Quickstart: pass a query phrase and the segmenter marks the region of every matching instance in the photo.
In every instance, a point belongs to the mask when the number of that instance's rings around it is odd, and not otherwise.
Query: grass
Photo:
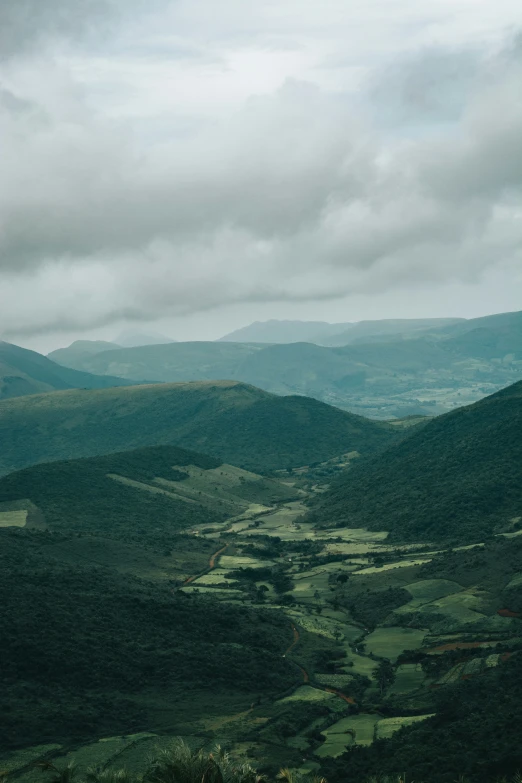
[[[352,740],[354,744],[361,745],[370,745],[374,739],[374,733],[375,727],[381,717],[373,714],[360,714],[344,718],[335,723],[323,732],[326,737],[342,735],[348,733],[352,734]]]
[[[0,769],[8,773],[12,774],[35,762],[53,755],[54,752],[58,751],[63,747],[59,744],[54,743],[50,744],[46,744],[29,747],[2,754],[0,757]]]
[[[420,664],[403,664],[397,667],[395,674],[395,681],[388,690],[388,695],[397,695],[409,693],[417,690],[424,685],[426,678],[425,674]]]
[[[353,574],[357,576],[362,575],[377,574],[401,568],[406,568],[424,564],[425,563],[430,562],[430,558],[421,558],[414,560],[403,560],[379,566],[373,566],[361,569]]]
[[[386,739],[392,736],[396,732],[403,727],[412,725],[416,723],[421,722],[431,717],[433,717],[434,713],[417,716],[397,717],[388,718],[378,721],[376,728],[376,739]]]
[[[9,527],[25,527],[28,513],[27,510],[19,510],[17,511],[8,511],[0,512],[0,528]]]
[[[304,685],[299,687],[290,695],[282,699],[278,700],[277,704],[280,704],[297,701],[308,702],[326,702],[337,698],[335,695],[307,685]]]
[[[387,658],[394,662],[400,654],[406,650],[413,649],[418,649],[422,644],[426,632],[422,630],[399,627],[380,627],[367,636],[365,642],[367,651],[379,657]]]

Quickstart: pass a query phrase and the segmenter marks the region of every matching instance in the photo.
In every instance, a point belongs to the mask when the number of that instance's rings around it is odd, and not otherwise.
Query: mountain
[[[442,330],[460,323],[465,319],[449,318],[441,318],[439,319],[390,319],[371,321],[363,321],[348,325],[349,329],[345,329],[323,339],[320,343],[327,346],[340,346],[378,341],[389,341],[414,338],[429,332]]]
[[[70,346],[53,351],[48,354],[48,358],[58,363],[66,366],[73,367],[78,359],[81,361],[81,357],[92,355],[106,351],[116,349],[120,349],[122,346],[116,343],[99,340],[78,340],[73,342]]]
[[[362,527],[390,531],[395,539],[479,541],[495,532],[512,530],[522,517],[522,484],[520,480],[522,461],[522,381],[474,404],[434,419],[399,443],[392,446],[383,453],[344,473],[321,499],[314,518],[356,528]]]
[[[306,321],[276,320],[272,319],[264,322],[257,321],[247,326],[234,331],[220,338],[217,342],[276,343],[314,342],[335,334],[339,331],[348,329],[352,324],[334,324],[318,321]]]
[[[273,393],[306,395],[372,418],[385,419],[410,415],[435,415],[471,403],[522,377],[522,314],[505,314],[477,320],[482,326],[467,320],[468,332],[464,332],[460,322],[427,331],[415,332],[392,339],[390,335],[381,334],[379,338],[363,337],[365,323],[351,326],[352,331],[360,336],[350,345],[327,347],[310,342],[274,343],[191,342],[113,350],[67,357],[62,351],[60,359],[76,369],[132,379],[149,379],[166,382],[231,378],[257,386]],[[379,322],[395,329],[396,322]]]
[[[451,318],[439,319],[390,319],[332,324],[318,321],[299,321],[271,320],[263,322],[258,321],[225,335],[219,341],[237,342],[280,343],[309,342],[326,346],[340,346],[373,339],[394,337],[398,338],[402,335],[416,334],[425,331],[447,327],[458,323],[465,319]]]
[[[108,373],[120,375],[129,379],[144,372],[140,377],[170,382],[197,380],[221,380],[235,376],[237,368],[246,357],[261,350],[264,346],[258,346],[209,342],[186,342],[143,346],[106,351],[95,354],[71,354],[70,349],[62,349],[61,361],[67,360],[68,364],[78,369],[94,366],[101,368],[102,374]]]
[[[133,347],[160,344],[165,344],[175,342],[170,338],[162,334],[153,332],[151,333],[134,333],[125,331],[118,335],[114,342],[123,347]]]
[[[0,474],[43,461],[91,456],[150,445],[176,445],[201,451],[233,464],[260,472],[307,464],[355,450],[363,454],[371,453],[399,439],[399,431],[390,425],[365,419],[309,398],[296,396],[280,397],[238,382],[222,381],[139,386],[91,391],[75,390],[0,401],[0,441],[3,445],[0,461]]]
[[[128,386],[133,382],[105,374],[98,376],[82,371],[72,369],[56,363],[36,352],[8,343],[0,341],[0,400],[8,398],[34,394],[42,392],[75,388],[98,389],[113,386]]]

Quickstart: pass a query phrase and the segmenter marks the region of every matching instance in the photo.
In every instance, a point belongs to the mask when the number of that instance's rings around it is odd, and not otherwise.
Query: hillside
[[[54,352],[49,356],[78,369],[82,369],[98,367],[101,374],[111,374],[130,379],[139,376],[170,383],[197,380],[219,380],[235,377],[237,369],[246,358],[262,349],[262,346],[208,342],[185,342],[142,346],[92,353],[78,353],[72,346]]]
[[[10,511],[26,512],[26,526],[63,533],[90,534],[150,547],[168,549],[179,533],[192,525],[210,524],[244,513],[252,503],[269,504],[295,497],[295,491],[275,480],[265,478],[222,463],[217,459],[172,446],[156,446],[104,456],[39,464],[0,478],[0,527],[11,522]]]
[[[390,530],[394,538],[432,540],[443,538],[469,542],[480,540],[493,532],[512,529],[513,522],[522,517],[522,486],[520,479],[522,460],[522,381],[471,405],[434,419],[402,441],[363,465],[356,466],[341,476],[324,496],[315,512],[315,518],[348,526]]]
[[[76,390],[0,401],[0,440],[3,446],[0,462],[0,472],[4,473],[44,461],[91,456],[150,445],[176,445],[201,451],[227,462],[260,472],[317,462],[354,450],[364,454],[372,453],[398,440],[402,434],[389,425],[370,421],[305,397],[279,397],[247,385],[231,381],[152,385],[92,391]]]
[[[99,376],[63,366],[36,352],[25,349],[12,344],[0,341],[0,400],[8,398],[43,392],[76,388],[99,389],[114,386],[128,386],[132,381],[110,376],[107,372]]]
[[[365,322],[349,325],[353,344],[331,347],[317,345],[311,337],[306,341],[268,344],[259,342],[191,342],[80,354],[72,347],[50,355],[79,370],[137,380],[144,378],[165,382],[232,379],[255,385],[272,393],[305,395],[377,420],[412,415],[437,415],[476,401],[520,379],[522,375],[522,316],[516,313],[460,322],[438,320],[439,326],[433,329],[433,320]],[[406,323],[410,332],[395,334],[393,329],[406,329]]]
[[[78,741],[84,738],[113,736],[118,731],[127,735],[166,724],[181,733],[194,716],[218,715],[232,703],[236,710],[246,710],[254,697],[287,689],[297,680],[294,667],[281,656],[291,635],[287,619],[272,612],[239,607],[173,591],[170,587],[120,574],[105,568],[65,563],[46,549],[50,535],[0,529],[0,591],[2,595],[0,662],[0,683],[4,705],[0,715],[0,750],[50,742]]]

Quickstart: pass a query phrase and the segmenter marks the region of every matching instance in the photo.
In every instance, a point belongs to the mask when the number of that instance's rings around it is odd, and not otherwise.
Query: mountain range
[[[273,393],[306,395],[359,414],[381,419],[421,414],[434,415],[475,401],[519,379],[522,373],[522,312],[516,312],[469,320],[439,321],[436,327],[427,328],[428,321],[363,322],[351,326],[351,333],[360,335],[351,344],[335,347],[320,346],[311,341],[269,344],[261,342],[189,342],[100,351],[100,344],[87,348],[84,342],[51,353],[48,357],[75,369],[101,375],[119,376],[135,382],[143,378],[165,382],[192,380],[234,379],[257,386]],[[400,327],[404,331],[397,335],[389,331]]]
[[[433,319],[387,319],[340,323],[331,323],[316,321],[271,320],[263,322],[256,322],[223,336],[220,340],[230,342],[252,342],[275,343],[310,342],[326,346],[340,346],[375,339],[397,338],[401,335],[417,335],[423,332],[446,327],[456,324],[464,320],[455,318],[435,318]]]

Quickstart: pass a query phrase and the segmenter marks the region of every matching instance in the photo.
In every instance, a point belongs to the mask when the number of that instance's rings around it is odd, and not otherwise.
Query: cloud
[[[197,35],[185,49],[196,52],[195,65],[181,52],[174,70],[157,70],[166,53],[155,48],[158,63],[134,65],[140,75],[162,73],[165,82],[149,84],[162,98],[163,114],[135,114],[141,103],[132,95],[139,88],[134,77],[124,85],[131,97],[124,107],[116,76],[113,105],[109,94],[99,97],[99,87],[107,84],[107,59],[101,77],[94,76],[100,54],[72,58],[39,53],[28,45],[43,33],[49,39],[77,35],[72,4],[56,0],[51,22],[25,24],[22,14],[31,10],[30,0],[22,0],[10,17],[15,30],[10,51],[24,54],[0,69],[0,125],[3,149],[0,165],[0,315],[5,334],[100,326],[119,319],[152,320],[158,316],[187,314],[238,303],[329,300],[346,294],[380,292],[420,281],[475,280],[495,265],[512,264],[520,252],[520,216],[522,112],[520,45],[511,41],[500,53],[471,47],[430,48],[392,60],[389,68],[378,66],[357,94],[305,78],[282,78],[279,86],[205,113],[201,95],[180,106],[171,97],[204,69],[235,95],[239,75],[232,70],[230,53],[217,47],[211,58],[200,50]],[[106,2],[94,0],[82,22],[86,35],[108,9]],[[191,11],[181,2],[180,23],[189,25]],[[129,64],[118,55],[113,61],[117,74]],[[242,46],[247,35],[239,13]],[[235,4],[226,6],[233,18]]]

